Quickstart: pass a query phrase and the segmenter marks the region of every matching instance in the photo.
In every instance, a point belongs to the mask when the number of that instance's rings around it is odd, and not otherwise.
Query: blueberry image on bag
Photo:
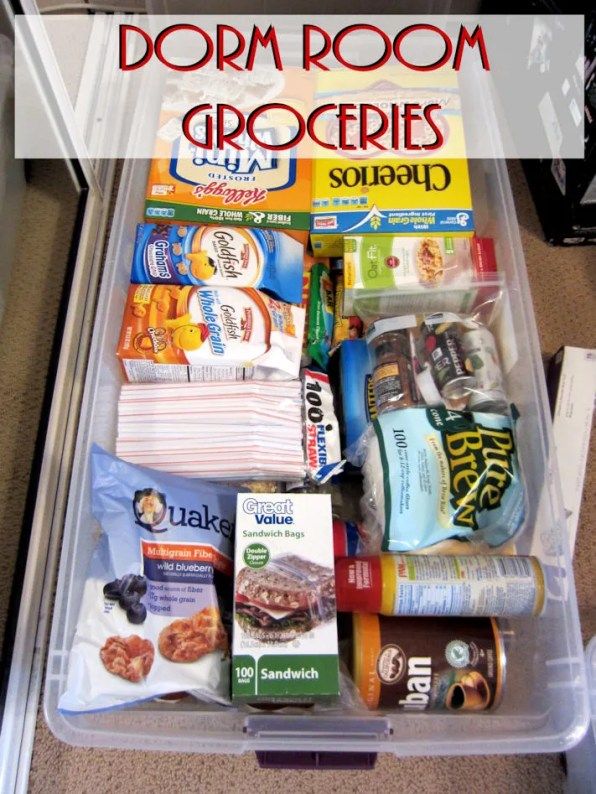
[[[140,599],[147,591],[147,586],[146,579],[143,575],[127,574],[120,579],[117,579],[104,585],[103,590],[104,598],[111,601],[117,601],[120,608],[126,612],[128,621],[133,624],[138,625],[145,621],[147,614],[146,607],[141,603]]]

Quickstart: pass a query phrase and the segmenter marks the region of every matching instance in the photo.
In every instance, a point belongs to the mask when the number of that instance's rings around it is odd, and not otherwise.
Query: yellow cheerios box
[[[390,115],[392,105],[408,102],[423,106],[434,101],[442,106],[438,121],[445,141],[437,153],[417,157],[405,149],[392,148],[390,132],[380,140],[390,151],[364,155],[325,157],[318,148],[313,170],[313,192],[311,214],[311,241],[315,255],[341,256],[343,234],[390,234],[470,236],[474,233],[474,219],[457,78],[451,69],[430,75],[387,66],[374,74],[339,71],[326,73],[317,78],[316,104],[348,102],[358,107],[363,103],[373,105]],[[427,125],[419,124],[413,130],[416,142],[423,142],[432,131]]]

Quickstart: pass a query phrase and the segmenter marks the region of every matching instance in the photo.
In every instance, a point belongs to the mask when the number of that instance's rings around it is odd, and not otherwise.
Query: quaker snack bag
[[[451,538],[486,543],[491,546],[498,546],[508,541],[521,529],[525,516],[525,493],[522,481],[511,417],[488,413],[454,411],[442,406],[430,408],[406,408],[381,414],[373,423],[362,469],[364,478],[363,512],[370,531],[381,537],[381,550],[407,552],[421,549]]]
[[[130,282],[139,283],[248,287],[262,289],[287,302],[300,303],[302,294],[302,275],[304,264],[304,247],[289,235],[275,230],[214,226],[154,224],[145,223],[137,226]]]
[[[162,473],[129,464],[94,445],[92,452],[92,509],[103,530],[87,574],[69,664],[66,689],[59,701],[61,711],[80,712],[108,709],[179,692],[190,692],[200,699],[228,703],[229,679],[228,634],[221,616],[229,623],[230,615],[222,605],[230,598],[236,490]]]
[[[254,378],[269,380],[291,380],[299,375],[305,311],[300,307],[280,301],[252,288],[143,285],[130,285],[117,353],[122,363],[127,379],[132,382],[245,380]]]

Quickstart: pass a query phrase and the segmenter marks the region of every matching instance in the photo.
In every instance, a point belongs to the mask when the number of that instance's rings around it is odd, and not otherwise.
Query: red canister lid
[[[379,613],[381,605],[381,592],[382,584],[380,558],[376,557],[357,557],[345,558],[336,560],[335,569],[337,611],[350,612]]]
[[[333,536],[334,556],[335,558],[347,556],[347,539],[345,522],[339,519],[333,518]]]

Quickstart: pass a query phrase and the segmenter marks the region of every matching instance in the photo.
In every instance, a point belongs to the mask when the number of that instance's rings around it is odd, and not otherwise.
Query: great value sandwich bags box
[[[274,71],[266,74],[221,74],[212,82],[204,80],[199,90],[193,83],[186,85],[184,75],[167,89],[162,104],[154,157],[151,163],[146,193],[145,212],[147,220],[192,221],[200,223],[263,227],[301,231],[301,239],[306,240],[309,224],[312,162],[293,151],[279,153],[257,145],[245,132],[236,139],[240,150],[228,145],[218,149],[215,142],[210,149],[195,146],[182,132],[181,119],[194,105],[207,102],[224,103],[229,99],[238,111],[246,113],[250,108],[273,100],[289,104],[303,114],[308,102],[308,82],[288,73],[280,74]],[[275,143],[291,139],[294,135],[289,114],[273,109],[259,115],[256,130],[259,140]],[[205,140],[206,115],[196,115],[192,123],[192,136],[199,141]]]
[[[339,695],[338,646],[334,570],[333,531],[330,495],[287,494],[239,494],[237,504],[237,523],[235,554],[235,579],[232,696],[235,701],[262,702],[310,701]]]
[[[453,73],[417,75],[394,69],[385,69],[373,79],[367,74],[332,72],[319,76],[316,94],[317,105],[327,101],[374,105],[390,117],[392,106],[407,102],[424,106],[432,101],[441,105],[441,114],[437,117],[445,141],[436,154],[416,157],[404,147],[392,149],[391,138],[379,140],[389,151],[356,152],[352,158],[346,156],[324,157],[318,148],[313,168],[313,192],[311,226],[311,241],[315,255],[342,256],[342,234],[392,234],[472,236],[474,229],[474,221],[457,82]],[[413,127],[413,136],[421,143],[431,128],[421,123]]]

